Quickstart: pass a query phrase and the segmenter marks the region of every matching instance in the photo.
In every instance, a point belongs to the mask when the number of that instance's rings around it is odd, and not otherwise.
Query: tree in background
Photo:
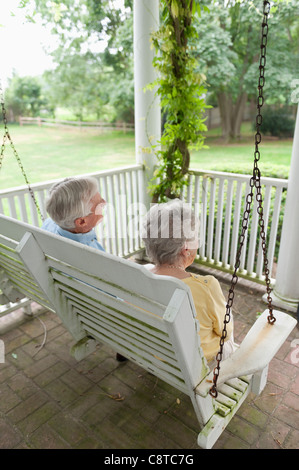
[[[57,76],[55,80],[55,70],[51,75],[49,96],[56,97],[56,104],[63,97],[71,107],[72,95],[78,103],[72,103],[72,107],[81,108],[83,115],[96,108],[98,115],[111,119],[133,120],[134,112],[132,0],[124,0],[124,9],[116,8],[110,0],[54,0],[49,3],[47,0],[22,0],[21,5],[35,4],[35,14],[42,17],[43,21],[53,25],[53,32],[59,40],[60,45],[55,53],[57,62]],[[195,72],[206,76],[208,103],[219,107],[221,113],[223,138],[227,141],[239,138],[245,105],[256,98],[258,69],[262,0],[198,0],[192,4],[199,4],[201,8],[199,17],[195,17],[191,27],[196,28],[198,36],[192,37],[192,49],[188,52],[197,60],[198,66]],[[299,76],[299,0],[272,0],[271,5],[267,54],[265,93],[266,103],[274,105],[289,104],[292,93],[292,81]],[[168,0],[175,12],[177,5],[182,6],[185,2]],[[77,74],[80,79],[80,84],[76,84],[74,79]],[[85,93],[90,95],[91,99],[82,99]],[[161,0],[161,13],[165,4],[165,0]]]
[[[33,77],[20,77],[15,75],[8,81],[8,85],[5,96],[7,108],[10,112],[10,119],[14,120],[21,116],[26,116],[35,117],[39,115],[42,109],[46,108],[49,104],[42,91],[43,88],[40,79]]]
[[[48,71],[44,74],[44,78],[51,92],[51,98],[52,102],[71,111],[78,120],[83,121],[85,117],[93,114],[98,119],[102,119],[103,108],[105,101],[108,101],[108,96],[106,96],[101,85],[103,78],[103,72],[101,67],[94,63],[93,56],[89,57],[89,52],[83,55],[71,54],[69,51],[59,47],[55,52],[54,55],[58,65],[55,70]]]
[[[200,2],[208,6],[209,12],[203,9],[200,17],[196,23],[198,38],[194,52],[198,60],[200,71],[206,73],[211,102],[220,108],[222,133],[225,140],[240,138],[240,130],[246,103],[251,100],[255,101],[257,94],[258,63],[260,51],[261,24],[262,16],[261,12],[262,4],[261,0],[242,0],[236,1],[216,0]],[[271,104],[289,104],[291,95],[291,84],[292,78],[298,77],[299,71],[299,4],[298,0],[278,0],[272,3],[269,20],[269,36],[267,48],[267,57],[265,91],[266,103]]]
[[[58,40],[58,47],[52,54],[54,61],[57,65],[55,69],[46,73],[45,78],[51,88],[51,96],[58,106],[64,106],[73,112],[78,119],[82,120],[92,113],[99,119],[118,120],[128,120],[133,121],[134,110],[133,53],[132,0],[125,0],[122,8],[116,8],[110,0],[55,0],[50,3],[46,0],[22,0],[22,7],[35,4],[35,9],[31,19],[33,21],[38,18],[52,26],[52,32]]]
[[[108,44],[102,58],[105,67],[109,67],[109,71],[106,75],[105,87],[110,105],[116,110],[116,119],[132,123],[134,122],[134,69],[133,46],[133,8],[132,1],[127,2],[127,11],[125,20],[119,22],[117,29]]]

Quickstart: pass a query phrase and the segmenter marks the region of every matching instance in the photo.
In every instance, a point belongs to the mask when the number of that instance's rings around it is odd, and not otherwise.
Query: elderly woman
[[[50,188],[49,195],[46,205],[47,212],[51,216],[43,223],[42,228],[50,232],[54,233],[100,250],[104,251],[102,245],[98,242],[94,228],[97,225],[103,220],[102,210],[106,202],[101,196],[98,189],[97,180],[92,177],[75,177],[73,178],[66,178],[62,181],[56,183]]]
[[[146,247],[147,255],[154,264],[149,270],[156,274],[176,277],[190,287],[194,302],[200,327],[199,333],[203,352],[208,362],[212,362],[219,350],[219,343],[223,328],[223,322],[226,311],[226,303],[219,283],[212,275],[204,276],[186,272],[186,268],[191,265],[195,258],[198,248],[199,222],[188,204],[176,199],[168,203],[153,205],[147,215],[144,224],[142,237]],[[227,335],[223,349],[223,358],[228,357],[234,350],[232,321],[227,326]]]

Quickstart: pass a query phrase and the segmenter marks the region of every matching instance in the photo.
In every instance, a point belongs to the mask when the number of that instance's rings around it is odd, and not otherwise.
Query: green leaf
[[[171,12],[174,18],[177,18],[179,15],[179,6],[177,2],[177,0],[172,0],[171,5]]]

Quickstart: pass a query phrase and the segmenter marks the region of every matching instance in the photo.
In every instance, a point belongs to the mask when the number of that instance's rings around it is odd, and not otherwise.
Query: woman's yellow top
[[[193,298],[198,320],[200,325],[200,329],[199,333],[203,352],[208,362],[213,359],[219,350],[219,344],[224,324],[223,323],[226,311],[226,304],[221,287],[217,279],[212,275],[204,276],[191,273],[190,277],[182,279],[183,282],[189,286],[192,293]],[[233,329],[232,320],[226,325],[227,335],[225,341],[230,339]]]

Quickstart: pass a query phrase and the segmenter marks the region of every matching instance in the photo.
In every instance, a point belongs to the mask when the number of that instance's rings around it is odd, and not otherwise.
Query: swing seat
[[[267,382],[267,376],[269,363],[286,340],[298,322],[292,316],[274,309],[273,314],[276,319],[275,324],[269,324],[267,320],[269,313],[268,308],[260,316],[251,328],[242,342],[231,356],[221,362],[220,372],[218,377],[217,384],[218,396],[215,403],[220,402],[223,408],[219,410],[222,415],[214,414],[199,434],[198,439],[198,444],[200,447],[209,448],[215,440],[219,437],[219,433],[227,421],[231,419],[230,415],[237,404],[237,397],[233,388],[228,389],[233,386],[240,392],[245,388],[247,383],[250,384],[251,392],[258,396],[261,393]],[[207,396],[212,385],[214,372],[212,370],[201,383],[196,388],[196,393],[203,397]],[[235,377],[239,377],[239,381],[237,384]],[[230,400],[226,401],[229,395]]]
[[[219,385],[234,377],[246,375],[253,374],[260,370],[264,370],[283,344],[297,323],[295,319],[289,315],[274,309],[273,314],[276,319],[275,323],[270,325],[267,320],[269,313],[267,308],[259,317],[249,331],[241,344],[231,356],[221,362],[220,373],[216,384]],[[211,387],[211,382],[213,379],[213,370],[200,385],[195,391],[203,396],[206,395]]]
[[[105,344],[168,384],[190,397],[199,425],[198,445],[203,448],[211,448],[250,392],[260,393],[266,383],[268,364],[296,324],[296,320],[286,314],[275,312],[277,319],[274,325],[268,325],[265,312],[256,322],[239,348],[230,359],[223,362],[220,370],[218,395],[215,400],[208,392],[212,384],[210,371],[200,345],[199,326],[191,292],[187,285],[172,277],[155,275],[140,265],[74,242],[11,218],[0,215],[0,269],[4,273],[0,283],[5,282],[6,291],[9,296],[9,287],[14,288],[56,313],[75,340],[71,352],[78,361],[93,351],[97,343]]]

